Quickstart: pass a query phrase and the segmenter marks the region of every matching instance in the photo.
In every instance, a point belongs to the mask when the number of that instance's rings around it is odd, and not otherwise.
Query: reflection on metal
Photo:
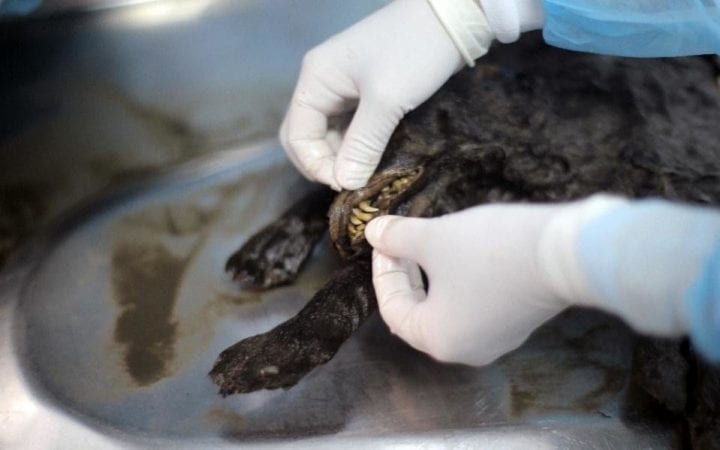
[[[71,206],[108,185],[119,186],[133,178],[207,154],[261,138],[274,137],[295,83],[302,56],[307,50],[381,5],[383,0],[344,1],[336,0],[262,0],[160,0],[84,13],[11,20],[0,25],[0,104],[0,265],[17,246]],[[61,4],[90,6],[114,5],[118,2],[79,1]],[[47,0],[47,7],[61,3]]]
[[[68,13],[93,11],[131,6],[160,0],[43,0],[39,8],[34,13],[38,15],[49,15],[61,13]]]
[[[195,20],[199,18],[207,8],[216,3],[214,0],[176,0],[174,1],[161,1],[145,2],[136,6],[125,8],[112,17],[112,22],[121,23],[133,27],[148,27],[168,25],[185,21]]]

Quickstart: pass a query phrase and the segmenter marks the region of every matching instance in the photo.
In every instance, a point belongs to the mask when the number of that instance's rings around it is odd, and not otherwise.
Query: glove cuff
[[[538,251],[538,262],[542,278],[554,295],[565,302],[589,305],[594,304],[593,296],[577,252],[577,246],[579,234],[585,225],[595,218],[612,209],[626,204],[627,200],[613,196],[600,194],[564,207],[546,224],[540,237]]]
[[[498,40],[503,43],[509,43],[517,40],[521,32],[539,29],[544,25],[544,12],[540,0],[479,0],[487,20],[490,25],[492,31]]]
[[[427,0],[429,5],[468,65],[473,68],[476,59],[486,54],[494,38],[493,33],[482,9],[474,0]]]

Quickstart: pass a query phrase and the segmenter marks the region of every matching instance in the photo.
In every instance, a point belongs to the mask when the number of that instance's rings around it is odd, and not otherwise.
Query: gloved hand
[[[596,196],[580,202],[552,205],[491,205],[477,207],[438,218],[426,219],[385,216],[372,220],[367,226],[365,236],[373,247],[373,279],[381,315],[392,331],[417,349],[427,353],[441,361],[483,365],[520,346],[534,329],[575,301],[594,304],[576,255],[576,239],[583,225],[596,216],[625,203],[616,197]],[[425,293],[417,263],[423,268],[428,277],[429,289]]]
[[[335,188],[356,189],[364,186],[378,164],[390,136],[401,118],[435,92],[452,74],[463,66],[463,57],[427,0],[397,0],[315,48],[305,56],[297,85],[280,131],[280,140],[291,160],[306,177],[329,185]],[[473,0],[441,0],[440,12],[464,5],[469,10],[462,15],[476,24],[472,30],[462,28],[467,55],[473,59],[484,54],[493,38],[481,10]],[[351,110],[358,107],[338,149],[328,137],[328,118]]]

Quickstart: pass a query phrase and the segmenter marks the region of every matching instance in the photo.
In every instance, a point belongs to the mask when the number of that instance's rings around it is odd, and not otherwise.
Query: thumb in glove
[[[587,295],[587,288],[579,269],[572,269],[574,254],[565,250],[574,246],[578,230],[586,220],[616,203],[606,198],[597,198],[591,201],[561,205],[493,205],[477,207],[438,218],[427,219],[384,216],[371,221],[366,228],[366,237],[373,248],[373,279],[381,315],[392,331],[411,345],[441,361],[483,365],[520,346],[537,327],[564,309],[575,297]],[[429,285],[427,293],[423,287],[419,266],[427,273]]]

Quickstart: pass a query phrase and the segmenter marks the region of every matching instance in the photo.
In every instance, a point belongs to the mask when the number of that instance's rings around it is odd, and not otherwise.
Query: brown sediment
[[[597,324],[579,335],[567,334],[552,322],[537,331],[546,336],[546,342],[542,347],[530,350],[536,354],[516,357],[512,354],[501,359],[498,364],[504,368],[508,377],[509,412],[515,417],[542,412],[583,412],[598,413],[606,417],[610,415],[602,410],[608,400],[614,398],[625,388],[629,381],[630,353],[608,351],[610,347],[631,348],[621,344],[632,342],[633,338],[628,328],[618,322],[606,321]],[[583,321],[582,314],[575,310],[570,310],[562,314]],[[584,387],[570,392],[567,386]],[[599,341],[609,347],[598,346]],[[553,354],[553,358],[548,358],[547,354]]]
[[[25,240],[36,232],[44,222],[43,216],[46,209],[48,195],[44,193],[45,189],[38,186],[26,185],[16,185],[12,186],[0,186],[0,271],[7,259]]]
[[[258,302],[261,295],[223,288],[222,280],[213,274],[203,297],[194,299],[191,306],[179,303],[184,296],[181,291],[202,267],[198,261],[213,232],[230,232],[224,223],[236,214],[232,204],[240,191],[250,183],[263,182],[251,174],[245,177],[242,183],[231,183],[213,187],[177,201],[156,203],[123,217],[112,228],[111,287],[114,300],[119,309],[111,338],[111,351],[121,354],[122,369],[135,387],[149,385],[172,375],[207,348],[213,337],[213,323],[242,304]],[[267,205],[267,199],[259,197],[243,204],[243,210],[254,211]],[[233,227],[241,225],[232,221]]]
[[[163,204],[147,208],[124,218],[114,230],[115,238],[112,249],[111,266],[111,277],[113,297],[120,309],[112,339],[123,346],[123,359],[126,372],[138,386],[146,386],[172,374],[175,369],[175,348],[181,325],[174,317],[175,305],[186,269],[193,256],[193,250],[201,239],[200,233],[212,220],[214,211],[187,205],[171,205]]]
[[[617,395],[623,388],[627,380],[627,367],[613,367],[579,358],[573,361],[567,359],[560,364],[555,361],[551,364],[543,363],[549,361],[545,355],[536,359],[528,359],[516,364],[511,364],[508,372],[512,374],[509,386],[509,399],[510,413],[514,416],[521,416],[529,413],[542,411],[563,412],[599,412],[605,402]],[[565,386],[578,385],[572,378],[582,376],[597,377],[597,381],[589,385],[587,390],[569,395],[563,390]]]
[[[123,346],[123,359],[126,372],[138,386],[146,386],[172,374],[175,367],[175,347],[181,325],[174,317],[175,305],[187,266],[200,239],[200,232],[212,221],[217,204],[209,208],[199,208],[186,200],[179,204],[165,204],[155,205],[123,218],[113,231],[114,237],[111,260],[111,277],[113,297],[120,310],[115,325],[113,340]],[[225,194],[226,187],[220,189],[220,195]]]
[[[228,431],[238,430],[243,427],[245,423],[243,416],[233,411],[218,407],[216,407],[207,411],[204,416],[206,422],[211,423],[209,424],[219,426]]]
[[[113,341],[122,346],[124,369],[136,386],[146,386],[172,375],[186,362],[191,360],[210,343],[213,335],[212,323],[239,305],[256,302],[261,298],[257,293],[230,292],[221,290],[210,292],[205,300],[197,299],[202,306],[189,316],[178,315],[176,309],[179,291],[185,280],[185,274],[193,255],[178,256],[159,242],[125,242],[117,242],[113,247],[111,277],[114,298],[121,311],[116,320]],[[184,342],[182,355],[177,353],[176,347],[180,342]]]
[[[185,258],[178,258],[161,245],[150,245],[142,243],[123,242],[115,245],[113,250],[111,275],[115,300],[123,310],[116,322],[114,337],[117,342],[125,345],[124,361],[128,373],[139,386],[147,385],[157,381],[165,376],[174,357],[174,342],[177,330],[177,324],[172,318],[174,304],[180,279],[186,263]]]

